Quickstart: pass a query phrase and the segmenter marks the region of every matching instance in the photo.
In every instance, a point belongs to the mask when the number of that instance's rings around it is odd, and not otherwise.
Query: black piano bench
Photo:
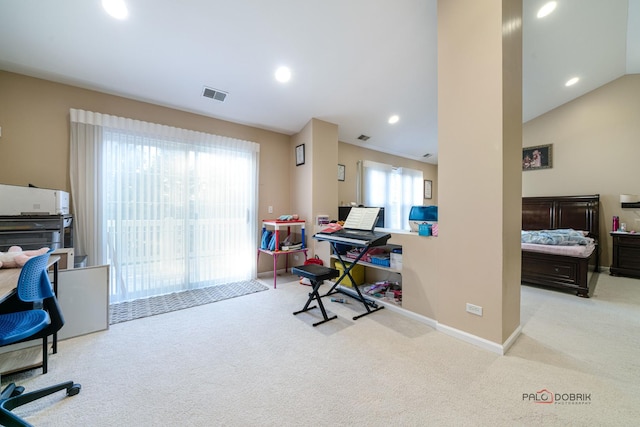
[[[340,272],[336,269],[326,267],[315,264],[309,264],[292,268],[292,274],[304,277],[310,280],[312,286],[312,290],[306,303],[303,309],[292,313],[295,315],[316,308],[316,305],[309,307],[309,306],[313,300],[316,300],[324,319],[313,324],[314,327],[328,321],[336,318],[337,316],[330,317],[329,318],[325,309],[318,291],[324,280],[331,279],[339,276]]]

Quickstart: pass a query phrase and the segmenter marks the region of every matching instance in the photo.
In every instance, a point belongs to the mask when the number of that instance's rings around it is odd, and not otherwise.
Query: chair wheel
[[[23,393],[25,390],[26,389],[22,386],[16,386],[12,393],[10,397],[14,397],[19,395]]]
[[[76,395],[80,392],[81,388],[81,385],[79,384],[72,384],[74,385],[67,389],[67,396],[72,396]]]

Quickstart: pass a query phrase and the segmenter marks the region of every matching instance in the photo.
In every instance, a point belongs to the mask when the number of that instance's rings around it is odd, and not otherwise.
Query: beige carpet
[[[42,376],[38,371],[2,378],[3,385],[12,378],[30,389],[69,379],[82,383],[82,393],[69,398],[60,395],[14,410],[36,426],[392,426],[517,426],[540,425],[565,426],[636,426],[640,415],[640,280],[601,276],[593,298],[585,299],[552,290],[522,287],[522,334],[505,357],[496,355],[441,333],[387,309],[354,321],[350,319],[359,309],[356,304],[325,303],[339,318],[314,328],[310,325],[319,318],[316,310],[293,317],[292,312],[302,308],[309,288],[280,276],[277,289],[110,326],[110,330],[61,342],[58,354],[51,357],[49,374]],[[543,390],[560,397],[559,404],[539,404],[522,397]],[[571,394],[587,399],[580,402],[567,400]]]

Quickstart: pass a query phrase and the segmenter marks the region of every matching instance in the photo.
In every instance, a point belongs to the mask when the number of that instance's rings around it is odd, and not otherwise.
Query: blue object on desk
[[[420,224],[418,228],[418,234],[421,236],[428,236],[432,235],[432,225],[430,224]]]

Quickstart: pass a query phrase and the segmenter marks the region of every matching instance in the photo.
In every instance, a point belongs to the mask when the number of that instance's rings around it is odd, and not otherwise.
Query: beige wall
[[[503,343],[520,326],[520,259],[509,255],[520,252],[521,172],[508,164],[519,163],[521,142],[521,28],[511,23],[521,22],[522,2],[517,0],[474,2],[462,0],[438,0],[438,120],[439,146],[438,184],[439,190],[439,218],[437,294],[436,310],[438,321],[450,327],[470,333],[496,343]],[[483,316],[479,317],[465,311],[466,303],[483,306]]]
[[[610,236],[612,217],[617,214],[629,229],[640,231],[640,210],[621,209],[619,200],[620,194],[640,194],[640,168],[638,164],[640,157],[640,74],[624,76],[528,122],[523,125],[523,147],[552,144],[552,169],[522,172],[522,196],[573,195],[601,194],[600,232],[602,249],[601,265],[608,268],[611,263],[611,240]]]
[[[310,228],[314,233],[318,230],[315,225],[315,218],[321,214],[326,214],[333,218],[337,218],[338,208],[337,209],[338,193],[337,169],[338,159],[338,125],[324,121],[313,119],[313,186],[312,214],[310,217]],[[328,244],[319,242],[310,238],[310,246],[314,255],[324,248],[329,252]]]
[[[293,159],[290,150],[290,137],[286,135],[206,117],[160,106],[16,74],[0,71],[0,125],[2,132],[0,139],[0,183],[25,186],[30,183],[40,187],[60,189],[70,191],[69,172],[69,108],[75,108],[93,111],[253,141],[260,144],[259,202],[258,219],[272,218],[276,214],[289,213],[291,206],[290,169]],[[258,271],[267,271],[271,266],[270,261],[263,257]],[[268,214],[268,206],[273,206],[274,214]]]
[[[327,214],[332,218],[337,218],[337,175],[330,172],[337,168],[338,158],[338,125],[317,119],[311,119],[300,132],[292,137],[291,152],[295,152],[295,147],[301,144],[305,144],[305,164],[295,167],[295,161],[292,161],[293,169],[291,182],[293,195],[292,206],[293,211],[297,212],[307,220],[307,244],[309,248],[309,256],[315,256],[318,245],[311,237],[316,231],[315,220],[318,214]]]
[[[338,182],[338,204],[345,205],[357,201],[356,193],[357,189],[356,179],[357,173],[357,162],[363,160],[375,161],[381,163],[390,164],[397,167],[404,167],[422,171],[424,179],[432,180],[432,199],[424,199],[424,205],[437,205],[438,201],[437,166],[380,152],[341,142],[340,141],[338,148],[339,163],[345,165],[345,181]]]
[[[310,120],[300,132],[291,138],[290,151],[291,152],[289,185],[292,198],[292,202],[290,212],[282,212],[285,214],[297,214],[301,218],[306,220],[306,226],[310,235],[312,233],[310,227],[312,211],[313,172],[312,168],[313,162],[313,152],[312,148],[313,136],[313,128],[312,123]],[[305,144],[305,163],[296,167],[295,148],[301,144]],[[308,246],[311,242],[311,237],[307,236],[305,241]],[[299,258],[293,265],[301,264],[302,259]]]
[[[69,108],[75,108],[93,111],[253,141],[260,144],[260,193],[259,218],[269,218],[267,203],[274,206],[274,212],[287,212],[290,206],[289,177],[290,154],[289,147],[290,137],[286,135],[206,117],[160,106],[16,74],[0,71],[0,124],[2,131],[0,142],[0,183],[25,186],[29,183],[42,187],[70,191],[69,172]]]

